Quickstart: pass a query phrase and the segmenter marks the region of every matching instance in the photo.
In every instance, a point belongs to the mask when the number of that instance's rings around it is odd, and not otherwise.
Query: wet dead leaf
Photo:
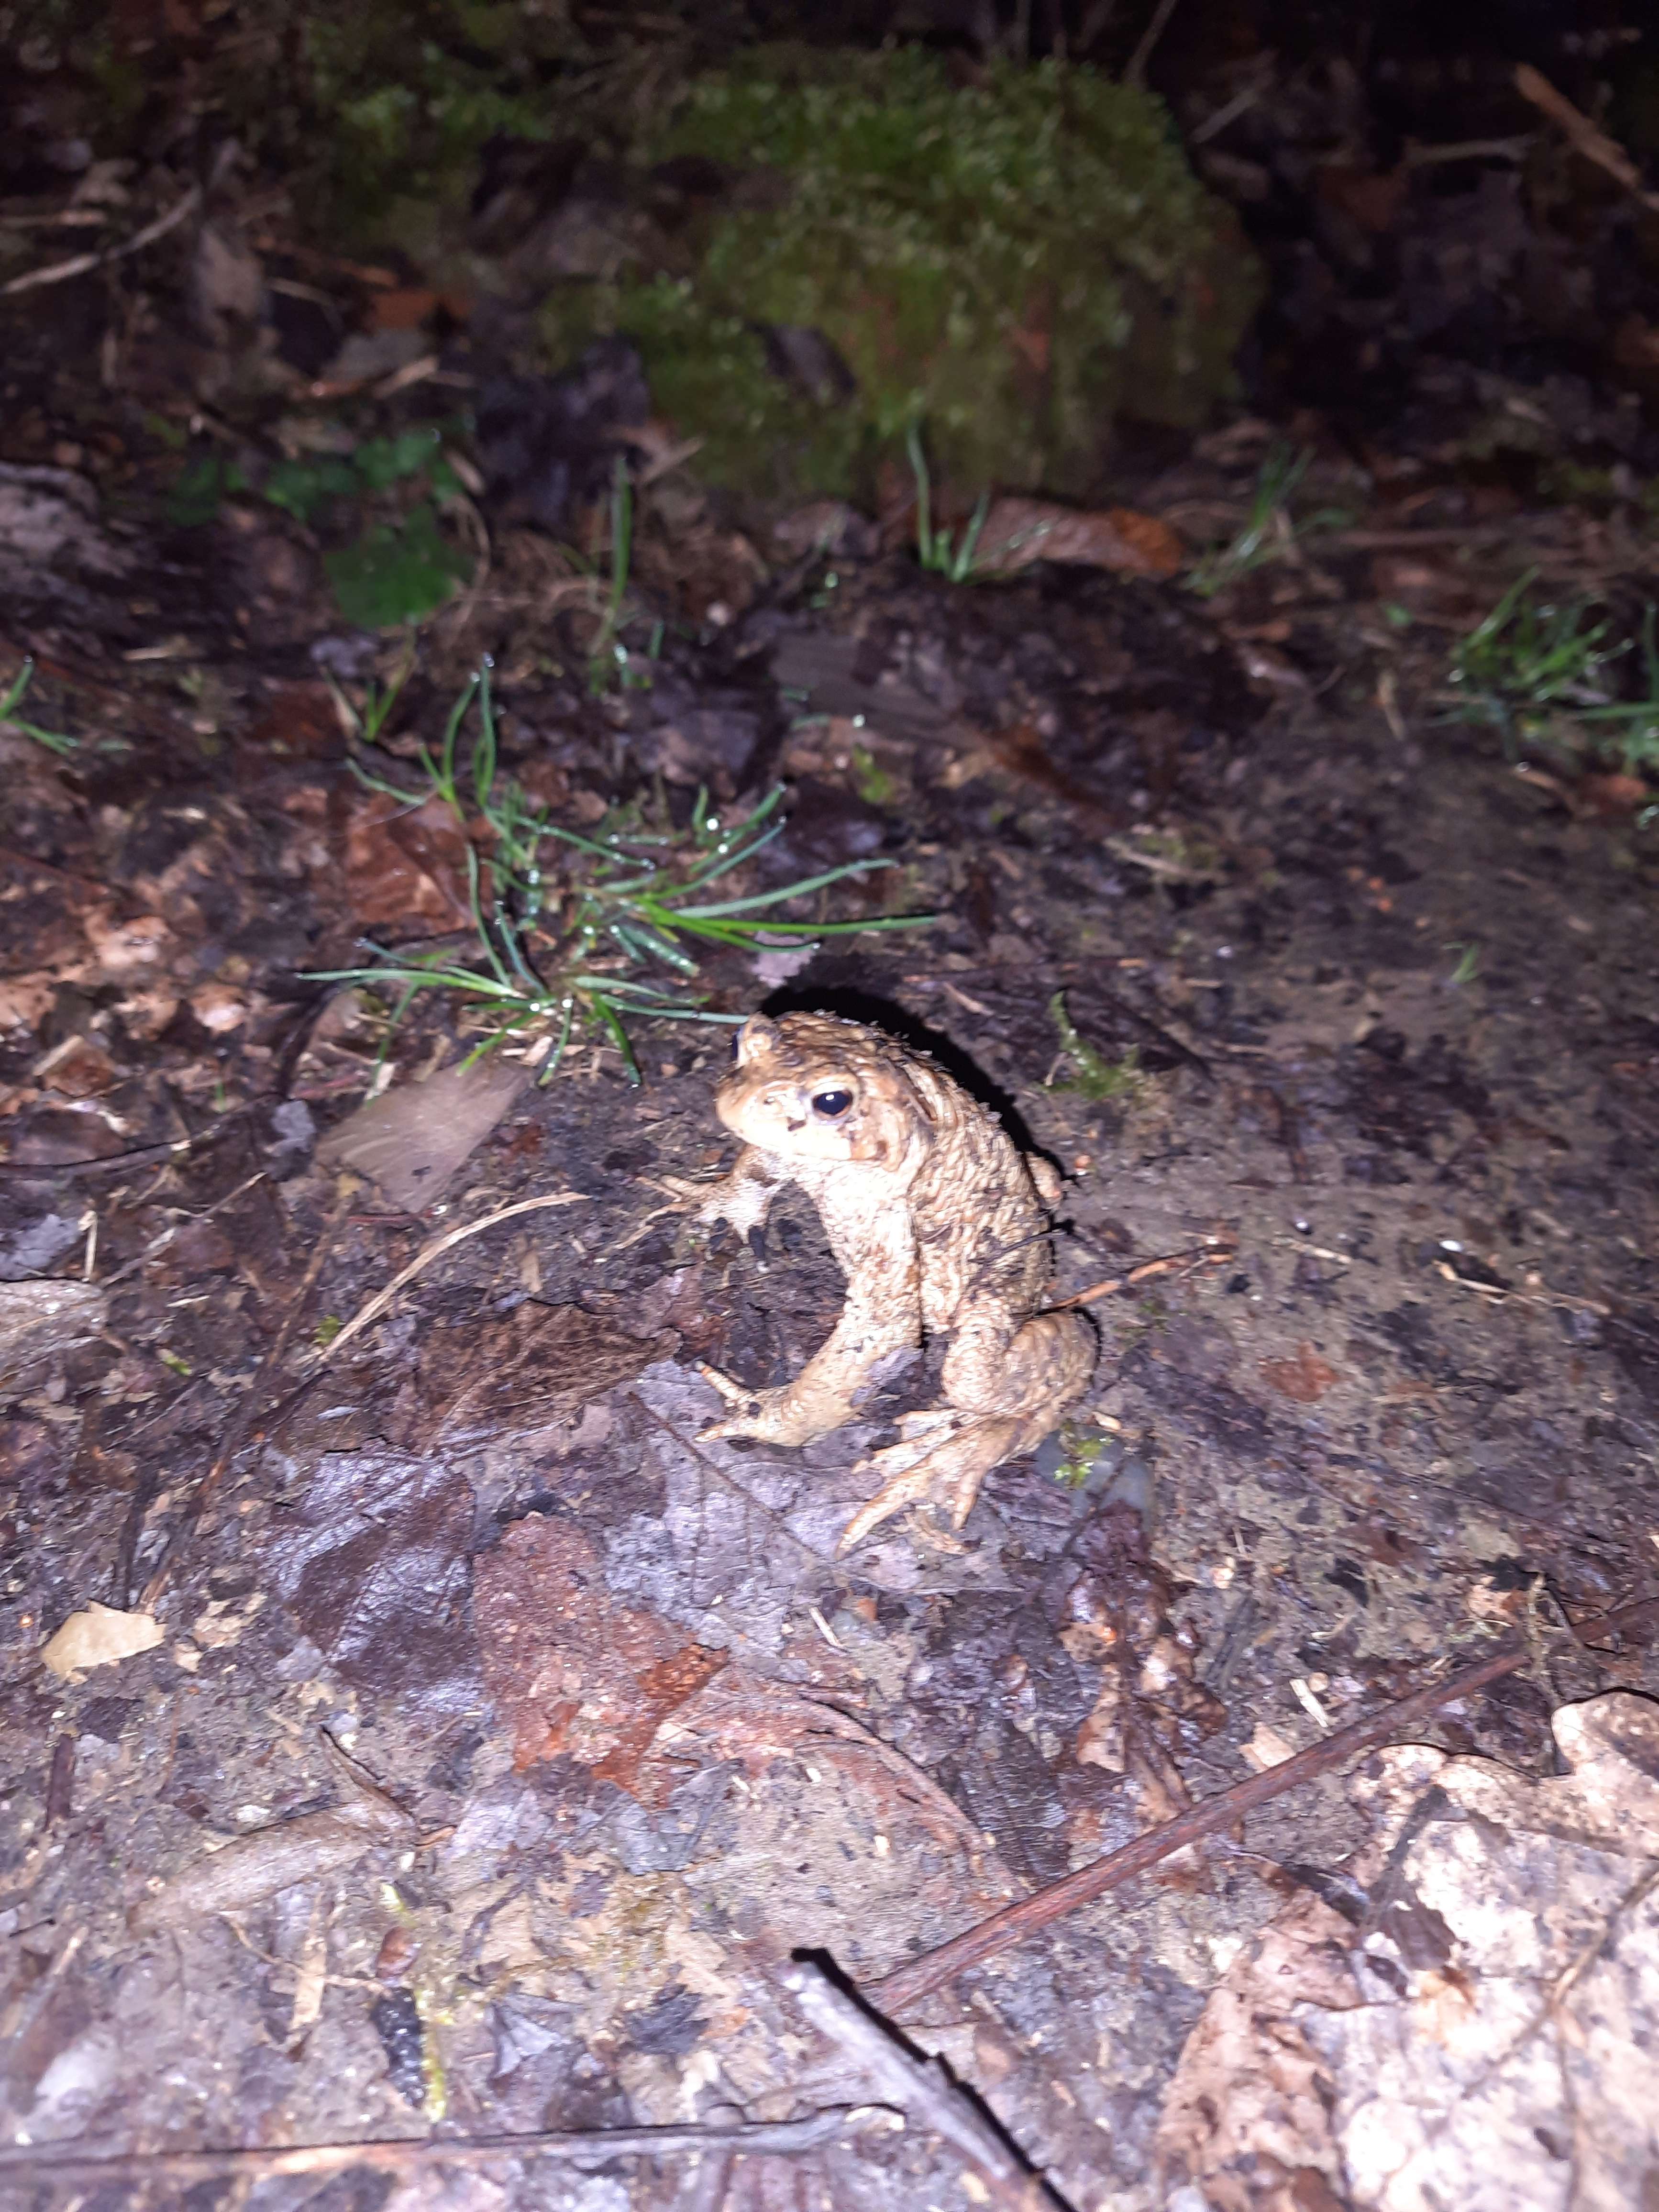
[[[1263,2197],[1250,2177],[1310,2171],[1366,2212],[1417,2212],[1431,2203],[1482,2207],[1637,2204],[1651,2161],[1651,2118],[1659,2099],[1659,1712],[1646,1698],[1616,1692],[1556,1711],[1552,1727],[1570,1774],[1538,1780],[1492,1762],[1409,1745],[1380,1752],[1347,1785],[1374,1824],[1371,1838],[1347,1867],[1368,1901],[1358,1929],[1324,1904],[1301,1898],[1243,1953],[1212,1994],[1184,2051],[1160,2121],[1158,2148],[1166,2186],[1184,2182],[1220,2212],[1254,2212],[1266,2203],[1304,2203],[1303,2195]]]
[[[1318,1355],[1312,1346],[1305,1341],[1299,1345],[1292,1358],[1262,1362],[1261,1371],[1265,1380],[1281,1395],[1300,1403],[1315,1403],[1339,1382],[1338,1373]]]
[[[97,1285],[51,1279],[0,1283],[0,1394],[11,1395],[31,1387],[72,1348],[98,1335],[106,1325],[106,1294]]]
[[[422,921],[444,930],[470,923],[466,864],[467,838],[449,807],[435,796],[413,809],[380,792],[362,792],[349,798],[343,876],[356,924],[366,928],[395,924],[404,934]]]
[[[1085,511],[1041,500],[1006,496],[992,503],[975,548],[973,564],[975,572],[1010,574],[1041,560],[1125,573],[1165,576],[1177,573],[1186,556],[1181,539],[1167,522],[1127,507]]]
[[[411,1212],[422,1211],[434,1201],[510,1106],[526,1079],[520,1067],[499,1059],[488,1059],[471,1065],[459,1064],[417,1084],[399,1086],[359,1109],[318,1145],[317,1159],[325,1168],[357,1171],[370,1177],[391,1202]]]
[[[724,1655],[707,1649],[657,1615],[617,1603],[606,1588],[600,1554],[573,1522],[534,1514],[513,1525],[496,1548],[477,1561],[474,1613],[488,1687],[514,1729],[519,1768],[566,1754],[647,1803],[661,1802],[684,1771],[650,1753],[662,1723],[726,1664]]]
[[[528,1300],[502,1319],[481,1322],[471,1319],[455,1330],[433,1330],[422,1342],[420,1386],[434,1412],[433,1439],[452,1445],[486,1437],[526,1434],[569,1419],[590,1401],[671,1352],[678,1340],[670,1333],[651,1340],[635,1337],[574,1305],[550,1307]]]
[[[477,1699],[477,1662],[466,1612],[475,1499],[463,1476],[441,1464],[381,1449],[324,1453],[301,1502],[276,1522],[261,1554],[262,1581],[289,1604],[305,1634],[346,1681],[364,1688],[421,1698],[432,1711]]]
[[[125,1613],[94,1601],[84,1610],[71,1614],[42,1648],[40,1657],[48,1670],[60,1680],[70,1680],[80,1672],[118,1662],[156,1647],[163,1641],[163,1629],[152,1615],[143,1612]]]

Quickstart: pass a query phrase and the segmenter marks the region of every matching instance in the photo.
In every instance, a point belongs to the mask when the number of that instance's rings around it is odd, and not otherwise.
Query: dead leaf
[[[1290,1359],[1262,1362],[1261,1372],[1266,1382],[1281,1395],[1299,1403],[1315,1403],[1339,1382],[1340,1376],[1305,1340]]]
[[[1291,2008],[1305,1999],[1334,2010],[1361,2002],[1345,1963],[1351,1928],[1331,1907],[1304,1898],[1258,1938],[1212,1993],[1185,2047],[1160,2118],[1157,2141],[1161,2198],[1176,2181],[1202,2179],[1194,2195],[1218,2212],[1261,2212],[1267,2204],[1291,2212],[1296,2197],[1266,2197],[1252,2185],[1252,2175],[1308,2168],[1340,2185],[1342,2169],[1328,2112],[1328,2089],[1316,2048],[1294,2021]],[[1273,2007],[1275,2033],[1265,2033],[1261,2016],[1264,2001]]]
[[[371,1177],[390,1201],[410,1212],[420,1212],[430,1205],[508,1109],[526,1079],[520,1066],[500,1059],[487,1059],[471,1065],[459,1064],[420,1083],[399,1086],[362,1107],[325,1137],[317,1147],[317,1159],[325,1168],[358,1171]]]
[[[0,1393],[11,1394],[33,1386],[37,1378],[42,1380],[70,1349],[99,1334],[104,1328],[107,1303],[105,1292],[96,1285],[50,1278],[0,1284]]]
[[[1182,2184],[1218,2212],[1261,2212],[1310,2202],[1287,2178],[1311,2170],[1364,2212],[1419,2212],[1425,2205],[1623,2207],[1641,2202],[1659,2086],[1659,1711],[1638,1695],[1613,1692],[1555,1711],[1551,1726],[1569,1773],[1536,1780],[1493,1762],[1408,1744],[1373,1753],[1345,1786],[1372,1832],[1344,1869],[1364,1916],[1357,1925],[1324,1903],[1301,1897],[1228,1968],[1185,2046],[1158,2127],[1159,2168],[1167,2197]]]
[[[682,1768],[648,1756],[662,1723],[726,1665],[725,1655],[708,1650],[659,1616],[617,1603],[606,1588],[599,1552],[572,1522],[534,1514],[512,1525],[496,1549],[480,1557],[476,1565],[474,1615],[487,1685],[514,1731],[518,1767],[567,1754],[647,1804],[660,1804],[684,1775]]]
[[[42,1648],[40,1657],[48,1670],[61,1680],[69,1680],[79,1671],[115,1662],[156,1647],[163,1639],[163,1630],[152,1615],[143,1612],[125,1613],[94,1600],[85,1610],[71,1614]]]
[[[356,921],[364,927],[396,924],[407,933],[414,924],[427,922],[444,930],[470,923],[465,834],[450,808],[436,796],[413,808],[380,792],[362,792],[348,799],[343,878]]]
[[[431,1330],[422,1341],[419,1377],[422,1394],[434,1410],[430,1442],[453,1445],[477,1438],[524,1435],[568,1419],[617,1383],[635,1376],[655,1359],[669,1357],[679,1340],[671,1332],[651,1338],[636,1337],[574,1305],[551,1307],[529,1299],[501,1319],[480,1322],[470,1316],[459,1328]]]
[[[1403,165],[1389,172],[1364,172],[1339,162],[1326,162],[1316,169],[1315,179],[1317,197],[1328,205],[1337,209],[1364,232],[1381,235],[1392,228],[1409,188],[1409,173]]]
[[[95,1039],[77,1034],[67,1037],[43,1056],[30,1071],[31,1079],[57,1095],[77,1099],[103,1095],[112,1087],[117,1079],[116,1066],[106,1048]]]
[[[974,551],[975,572],[1009,574],[1043,560],[1126,573],[1166,576],[1176,574],[1186,556],[1181,540],[1166,522],[1132,509],[1081,510],[1044,501],[1012,496],[997,499],[990,507]]]
[[[1614,334],[1612,350],[1614,362],[1620,367],[1631,370],[1659,370],[1659,329],[1633,313],[1623,319]]]

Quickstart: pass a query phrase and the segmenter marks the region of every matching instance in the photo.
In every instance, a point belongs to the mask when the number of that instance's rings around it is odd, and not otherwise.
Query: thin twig
[[[866,1988],[866,1997],[889,2014],[901,2015],[931,1992],[1049,1923],[1142,1874],[1182,1848],[1234,1825],[1243,1815],[1429,1717],[1447,1704],[1469,1696],[1525,1664],[1529,1656],[1525,1645],[1510,1645],[1486,1659],[1355,1723],[1271,1768],[1202,1801],[1181,1815],[988,1918]]]
[[[174,206],[124,242],[100,252],[81,254],[18,276],[0,286],[0,296],[15,295],[33,289],[61,283],[137,252],[171,231],[199,207],[202,198],[201,185],[194,184]]]
[[[1178,0],[1158,0],[1158,3],[1126,68],[1124,80],[1127,84],[1139,86],[1143,82],[1146,67],[1174,11]]]
[[[1237,1243],[1219,1241],[1196,1249],[1144,1262],[1121,1276],[1102,1281],[1053,1304],[1047,1310],[1057,1311],[1084,1305],[1135,1287],[1146,1280],[1182,1271],[1229,1264],[1237,1258]]]
[[[109,1155],[44,1164],[0,1158],[0,1174],[26,1175],[37,1178],[50,1176],[100,1177],[159,1162],[179,1162],[199,1147],[217,1139],[235,1121],[271,1102],[262,1097],[230,1109],[198,1133]]]
[[[325,2143],[284,2148],[224,2148],[191,2152],[93,2154],[77,2147],[61,2155],[52,2144],[0,2149],[0,2172],[41,2181],[97,2184],[112,2180],[195,2180],[241,2175],[263,2177],[329,2174],[361,2167],[394,2172],[451,2163],[472,2165],[507,2158],[551,2157],[579,2165],[597,2166],[617,2158],[706,2154],[723,2149],[746,2154],[799,2154],[860,2133],[888,2117],[879,2107],[832,2107],[796,2121],[720,2127],[668,2126]]]
[[[346,1343],[373,1324],[390,1306],[398,1293],[447,1250],[502,1221],[536,1210],[579,1202],[586,1194],[566,1192],[518,1201],[475,1220],[453,1228],[429,1242],[381,1291],[375,1294],[326,1346],[320,1347],[313,1358],[319,1367],[331,1358]]]
[[[1647,188],[1638,168],[1621,146],[1605,133],[1560,93],[1539,70],[1524,63],[1516,65],[1513,80],[1519,94],[1558,125],[1582,156],[1609,174],[1647,210],[1659,214],[1659,194]]]
[[[900,2109],[913,2125],[933,2134],[979,2179],[975,2197],[1012,2212],[1036,2212],[1039,2207],[1057,2207],[1060,2201],[981,2106],[963,2091],[940,2061],[922,2059],[908,2049],[890,2027],[836,1984],[814,1964],[807,1960],[789,1972],[785,1983],[803,2015],[873,2088],[884,2105]]]

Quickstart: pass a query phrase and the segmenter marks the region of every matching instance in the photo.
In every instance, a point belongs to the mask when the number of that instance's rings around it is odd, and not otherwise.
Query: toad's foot
[[[799,1382],[767,1389],[748,1387],[707,1364],[699,1363],[698,1372],[733,1411],[700,1431],[699,1442],[745,1438],[781,1445],[799,1445],[811,1443],[846,1419],[846,1408],[838,1401],[826,1407],[800,1392]]]
[[[887,1519],[908,1505],[929,1498],[946,1506],[954,1526],[961,1528],[971,1510],[985,1475],[1001,1462],[1030,1449],[1054,1425],[1052,1414],[980,1416],[945,1407],[906,1414],[900,1421],[903,1441],[876,1451],[860,1467],[890,1476],[882,1490],[852,1518],[837,1545],[837,1555],[845,1553]]]

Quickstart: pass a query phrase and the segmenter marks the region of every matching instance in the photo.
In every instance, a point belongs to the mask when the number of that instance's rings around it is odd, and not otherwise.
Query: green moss
[[[1132,1098],[1140,1094],[1150,1080],[1139,1066],[1138,1048],[1131,1046],[1118,1062],[1110,1062],[1083,1037],[1070,1018],[1062,993],[1055,993],[1049,1001],[1049,1011],[1058,1030],[1061,1052],[1070,1060],[1074,1073],[1071,1084],[1055,1084],[1054,1088],[1073,1090],[1092,1102]]]
[[[564,361],[594,335],[621,329],[636,343],[645,362],[654,406],[685,434],[702,439],[695,467],[708,481],[743,489],[763,500],[789,499],[802,484],[848,496],[872,489],[878,447],[870,426],[856,408],[819,403],[799,392],[769,368],[764,337],[749,320],[708,305],[690,282],[664,276],[624,285],[581,284],[561,288],[542,312],[542,332],[550,356]]]
[[[699,465],[706,474],[753,490],[757,440],[782,437],[796,489],[843,494],[920,419],[935,465],[953,483],[1085,491],[1097,475],[1115,414],[1182,424],[1199,420],[1229,382],[1231,354],[1260,293],[1257,272],[1227,216],[1193,178],[1158,101],[1080,67],[995,65],[978,86],[957,87],[937,56],[903,47],[866,57],[759,49],[731,70],[693,81],[672,122],[639,152],[642,161],[692,154],[744,166],[749,179],[706,224],[689,283],[635,283],[600,300],[556,302],[550,326],[622,327],[640,342],[658,403],[684,432],[708,441]],[[809,398],[768,368],[761,328],[809,327],[831,341],[856,381],[855,396],[830,403]]]

